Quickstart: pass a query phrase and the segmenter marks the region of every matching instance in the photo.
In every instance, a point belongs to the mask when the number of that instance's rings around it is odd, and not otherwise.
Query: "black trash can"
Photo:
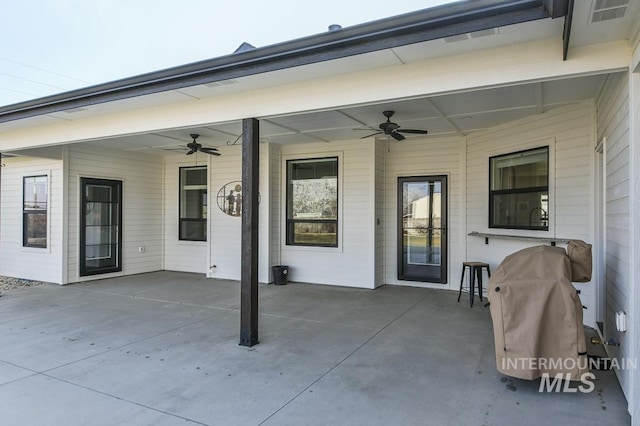
[[[273,279],[274,285],[286,285],[288,281],[288,272],[289,267],[284,265],[278,265],[272,267]]]

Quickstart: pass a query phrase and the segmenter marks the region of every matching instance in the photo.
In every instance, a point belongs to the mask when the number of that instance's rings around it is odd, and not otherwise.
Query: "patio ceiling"
[[[462,136],[525,117],[542,113],[558,107],[581,102],[595,97],[605,76],[597,75],[534,83],[445,95],[411,99],[290,115],[259,118],[261,141],[279,144],[325,142],[356,139],[375,133],[379,124],[385,120],[382,111],[391,110],[396,112],[392,120],[404,128],[429,130],[428,138],[454,136]],[[91,145],[131,151],[142,151],[165,155],[178,155],[182,153],[169,150],[190,141],[189,133],[200,133],[199,142],[206,146],[223,147],[233,143],[241,134],[241,125],[240,121],[214,125],[129,136],[105,140],[86,142]],[[424,135],[404,134],[408,138],[424,138]],[[371,130],[353,130],[371,127]]]

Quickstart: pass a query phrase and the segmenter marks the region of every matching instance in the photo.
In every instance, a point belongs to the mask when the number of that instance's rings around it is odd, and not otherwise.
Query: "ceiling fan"
[[[212,155],[217,156],[221,155],[217,148],[204,147],[196,141],[200,134],[190,134],[190,137],[194,140],[186,145],[189,150],[185,155],[190,155],[197,152],[201,152]]]
[[[379,126],[380,131],[363,137],[361,138],[365,138],[377,135],[382,134],[388,135],[399,141],[406,139],[402,133],[415,134],[428,134],[428,130],[406,129],[402,129],[400,125],[391,121],[391,117],[395,114],[395,111],[387,110],[388,111],[383,111],[383,115],[387,118],[386,122],[380,123]],[[356,130],[376,130],[373,128],[368,128],[366,129],[353,129]]]

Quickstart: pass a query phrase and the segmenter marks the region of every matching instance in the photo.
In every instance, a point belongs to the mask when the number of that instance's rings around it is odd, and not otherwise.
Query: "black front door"
[[[398,279],[403,280],[419,281],[437,283],[447,283],[447,181],[446,176],[421,176],[419,177],[403,177],[398,179]]]
[[[85,276],[122,271],[122,265],[122,181],[90,178],[81,178],[81,209],[80,216],[81,220],[80,233],[80,275]]]

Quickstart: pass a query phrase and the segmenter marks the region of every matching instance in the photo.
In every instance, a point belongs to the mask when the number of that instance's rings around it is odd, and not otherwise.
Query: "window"
[[[539,230],[549,230],[549,146],[492,157],[489,160],[490,164],[489,195],[489,228],[499,228]]]
[[[206,167],[186,167],[180,168],[180,174],[179,215],[179,239],[190,241],[206,241],[207,205],[207,168]]]
[[[286,241],[287,245],[296,245],[338,247],[338,161],[337,157],[299,160],[287,160],[287,210]]]
[[[28,176],[23,178],[23,247],[30,247],[47,248],[47,242],[48,190],[48,178],[45,174],[41,176]]]

